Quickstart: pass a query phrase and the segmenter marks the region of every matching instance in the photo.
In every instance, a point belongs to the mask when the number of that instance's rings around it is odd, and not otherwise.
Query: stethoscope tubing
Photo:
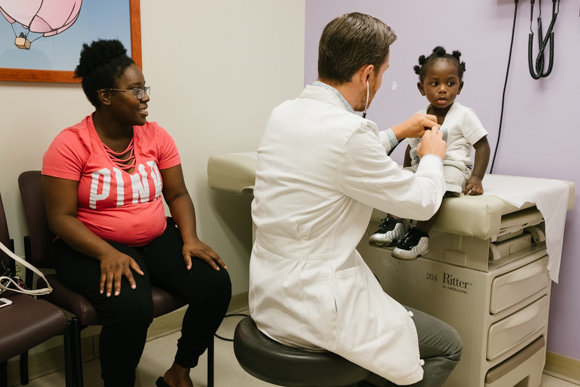
[[[552,18],[545,36],[543,34],[541,14],[541,0],[539,2],[540,13],[537,19],[538,29],[538,37],[539,51],[535,61],[535,66],[534,68],[533,51],[533,45],[534,33],[532,29],[534,4],[536,0],[531,0],[530,35],[529,33],[528,50],[528,62],[530,74],[534,80],[549,76],[553,68],[554,58],[554,34],[553,30],[559,11],[559,4],[560,0],[553,0],[552,13]],[[545,59],[545,50],[549,41],[550,51],[548,67],[544,73]]]

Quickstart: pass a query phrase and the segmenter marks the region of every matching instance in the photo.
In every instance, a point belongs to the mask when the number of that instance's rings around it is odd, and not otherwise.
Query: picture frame
[[[37,82],[79,83],[82,80],[74,78],[74,71],[43,70],[27,69],[5,68],[0,67],[0,81],[14,81]],[[142,67],[141,27],[140,8],[140,0],[129,0],[129,6],[130,23],[131,57],[140,69]]]

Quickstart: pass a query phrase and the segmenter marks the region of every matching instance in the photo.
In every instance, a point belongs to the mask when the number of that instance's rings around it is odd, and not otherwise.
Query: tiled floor
[[[153,387],[157,378],[162,375],[172,362],[179,333],[174,333],[148,342],[138,368],[136,387]],[[215,387],[256,387],[273,385],[256,379],[245,372],[239,365],[234,355],[231,342],[215,338]],[[94,360],[83,365],[85,387],[103,387],[100,377],[99,360]],[[65,385],[64,372],[58,372],[29,381],[28,387],[61,387]],[[191,373],[195,387],[207,387],[207,370],[206,357],[202,356],[200,363]],[[232,338],[235,327],[241,317],[227,317],[217,333],[223,337]],[[578,385],[547,375],[543,374],[541,387],[575,387]]]

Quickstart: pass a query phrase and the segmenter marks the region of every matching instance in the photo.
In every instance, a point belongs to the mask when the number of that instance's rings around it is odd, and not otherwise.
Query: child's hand
[[[482,184],[482,180],[480,177],[474,176],[473,175],[467,180],[466,185],[464,192],[465,195],[471,195],[471,196],[484,194],[484,192]]]

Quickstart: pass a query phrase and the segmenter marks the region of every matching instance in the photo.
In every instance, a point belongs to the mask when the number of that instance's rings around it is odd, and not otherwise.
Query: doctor
[[[313,349],[326,349],[366,368],[395,384],[422,386],[441,386],[460,359],[462,345],[456,331],[446,324],[424,313],[402,306],[386,294],[355,248],[367,228],[373,208],[405,218],[428,219],[438,210],[445,191],[442,164],[446,149],[434,116],[417,114],[401,124],[380,133],[376,124],[357,115],[354,111],[366,111],[381,85],[383,72],[389,67],[389,46],[397,39],[392,30],[378,19],[359,13],[350,13],[335,19],[325,27],[319,44],[318,81],[306,87],[300,98],[283,103],[272,112],[259,147],[252,216],[257,228],[250,264],[250,312],[260,331],[284,345]],[[386,154],[402,138],[423,136],[420,151],[421,162],[416,174],[403,171]]]

